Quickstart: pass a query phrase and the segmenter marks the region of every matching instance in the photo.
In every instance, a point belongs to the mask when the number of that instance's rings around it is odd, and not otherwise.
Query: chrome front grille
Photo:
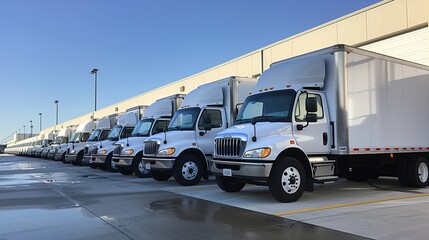
[[[91,150],[91,155],[96,155],[98,151],[98,148],[96,147]]]
[[[114,147],[113,152],[114,155],[120,155],[122,151],[123,148],[119,145],[118,145]]]
[[[156,154],[159,149],[159,144],[155,141],[146,141],[144,144],[144,154]]]
[[[241,157],[243,153],[245,146],[245,142],[243,141],[239,138],[218,138],[216,139],[215,140],[215,154],[216,156],[225,157]]]

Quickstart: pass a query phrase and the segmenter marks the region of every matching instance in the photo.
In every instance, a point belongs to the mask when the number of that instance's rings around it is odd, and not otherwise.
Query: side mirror
[[[306,116],[305,120],[308,122],[317,122],[318,118],[317,120],[317,114],[313,113],[307,113]]]
[[[306,111],[312,113],[317,112],[318,110],[317,101],[316,97],[307,97],[306,100]]]

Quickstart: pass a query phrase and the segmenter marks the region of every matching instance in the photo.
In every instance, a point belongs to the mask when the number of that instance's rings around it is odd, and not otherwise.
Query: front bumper
[[[102,165],[105,164],[105,161],[107,157],[107,155],[94,155],[90,156],[92,157],[92,164],[90,161],[90,164]]]
[[[70,155],[65,155],[65,161],[70,162],[75,162],[77,158],[77,155],[73,154],[68,154]]]
[[[89,165],[87,164],[92,164],[93,160],[93,159],[92,155],[84,155],[83,160],[82,158],[83,163]]]
[[[117,156],[113,155],[112,160],[112,162],[114,162],[116,166],[121,167],[129,167],[129,169],[132,165],[132,161],[133,163],[134,156]]]
[[[211,172],[215,175],[225,175],[224,169],[228,169],[231,170],[232,176],[248,178],[250,177],[261,178],[269,178],[271,170],[273,166],[273,162],[245,162],[241,161],[225,160],[215,159],[210,162],[209,167]]]
[[[64,153],[55,153],[54,158],[54,160],[58,161],[61,160]]]
[[[144,164],[150,164],[150,169],[159,170],[172,170],[174,165],[175,159],[176,158],[153,158],[143,157],[142,160]]]

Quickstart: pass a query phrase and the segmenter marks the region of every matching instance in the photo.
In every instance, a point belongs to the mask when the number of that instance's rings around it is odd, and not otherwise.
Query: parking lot
[[[71,239],[313,239],[427,239],[426,229],[429,221],[429,188],[417,189],[400,187],[396,178],[383,178],[362,183],[342,181],[315,186],[315,192],[306,192],[297,203],[279,203],[271,195],[267,187],[247,185],[240,193],[225,193],[218,188],[213,178],[196,186],[188,187],[179,186],[172,177],[168,182],[157,182],[149,177],[144,179],[83,167],[78,167],[48,160],[0,154],[0,239],[40,239],[44,238]]]

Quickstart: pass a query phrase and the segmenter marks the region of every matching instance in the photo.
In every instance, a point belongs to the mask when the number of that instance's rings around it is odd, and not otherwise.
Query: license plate
[[[148,163],[146,164],[145,165],[146,169],[149,170],[150,170],[151,165],[150,167],[150,165],[152,164]]]
[[[226,176],[231,177],[232,175],[232,170],[230,169],[223,169],[223,176]]]

